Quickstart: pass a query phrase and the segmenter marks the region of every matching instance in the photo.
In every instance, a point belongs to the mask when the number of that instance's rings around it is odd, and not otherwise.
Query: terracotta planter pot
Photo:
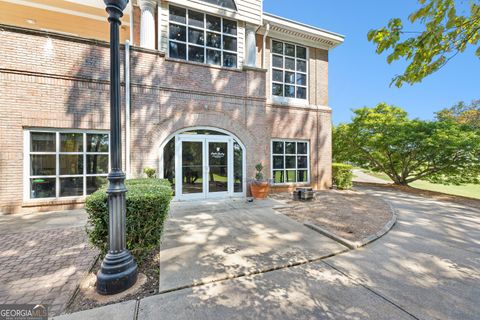
[[[252,182],[250,186],[252,196],[256,199],[264,199],[268,196],[269,192],[269,183],[267,182]]]

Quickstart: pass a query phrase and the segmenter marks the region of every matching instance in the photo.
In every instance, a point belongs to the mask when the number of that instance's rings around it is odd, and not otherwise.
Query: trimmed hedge
[[[128,190],[126,194],[126,242],[127,248],[139,263],[153,250],[159,246],[161,234],[163,229],[164,223],[168,215],[170,203],[173,196],[171,185],[168,180],[152,179],[134,179],[132,180],[127,180],[125,184]],[[106,192],[107,186],[105,185],[86,199],[86,209],[88,217],[88,224],[86,229],[90,242],[99,249],[102,255],[106,254],[108,250],[108,224],[109,220],[108,207],[108,196]]]
[[[147,178],[145,179],[141,178],[143,179],[132,179],[126,180],[126,185],[128,189],[128,186],[145,185],[161,185],[166,186],[171,188],[171,183],[166,179]]]
[[[332,172],[333,182],[337,187],[337,188],[342,190],[351,189],[353,185],[352,181],[353,177],[353,171],[352,173],[353,166],[345,164],[337,163],[333,163],[332,166]]]

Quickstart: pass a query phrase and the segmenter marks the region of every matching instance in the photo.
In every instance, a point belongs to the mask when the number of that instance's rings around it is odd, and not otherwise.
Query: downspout
[[[266,30],[263,37],[262,59],[262,68],[265,69],[266,61],[266,39],[269,33],[270,29],[270,25],[267,21]]]
[[[125,112],[126,134],[126,174],[127,178],[131,178],[131,168],[130,157],[131,151],[130,149],[131,145],[130,141],[131,135],[131,129],[130,125],[131,119],[131,109],[130,86],[130,41],[127,40],[125,43],[125,107],[126,105]]]

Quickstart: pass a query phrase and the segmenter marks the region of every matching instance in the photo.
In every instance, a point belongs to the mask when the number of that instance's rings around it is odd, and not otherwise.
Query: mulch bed
[[[309,222],[350,241],[359,241],[381,230],[390,219],[392,215],[390,207],[386,202],[379,198],[374,196],[368,195],[364,192],[351,190],[346,191],[334,190],[318,191],[314,200],[308,201],[293,201],[291,193],[282,193],[269,195],[272,199],[287,200],[287,206],[276,210],[301,223]]]
[[[160,254],[159,250],[156,250],[147,257],[139,267],[139,273],[144,274],[147,278],[146,282],[138,291],[133,294],[128,295],[117,300],[106,303],[102,303],[91,299],[83,292],[81,286],[67,308],[66,313],[71,313],[94,308],[110,304],[131,300],[139,299],[157,294],[159,289],[159,274]],[[96,276],[101,264],[101,259],[98,260],[87,277],[91,277],[94,273]]]
[[[454,202],[455,203],[469,206],[477,208],[480,208],[480,200],[456,195],[452,195],[439,192],[424,190],[415,188],[408,186],[401,186],[392,184],[388,184],[362,183],[355,182],[354,184],[357,186],[366,186],[399,191],[418,196],[440,201]]]

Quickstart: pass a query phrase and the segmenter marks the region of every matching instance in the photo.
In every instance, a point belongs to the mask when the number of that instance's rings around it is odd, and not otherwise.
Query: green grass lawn
[[[411,187],[424,190],[439,192],[448,194],[480,199],[480,185],[476,184],[454,185],[450,185],[434,184],[427,181],[419,180],[410,184]],[[386,181],[392,181],[387,175],[383,173],[373,172],[366,170],[364,172],[375,177],[382,179]]]

